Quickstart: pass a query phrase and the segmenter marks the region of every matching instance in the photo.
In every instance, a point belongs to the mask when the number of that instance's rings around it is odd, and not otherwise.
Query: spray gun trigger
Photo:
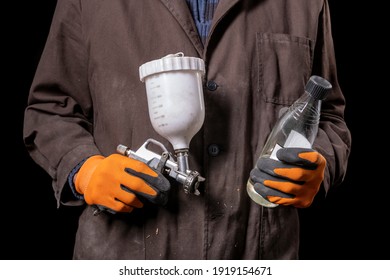
[[[169,153],[167,152],[163,152],[161,155],[160,159],[156,167],[157,171],[161,172],[159,173],[164,173],[164,169],[166,165],[166,163],[169,157]]]

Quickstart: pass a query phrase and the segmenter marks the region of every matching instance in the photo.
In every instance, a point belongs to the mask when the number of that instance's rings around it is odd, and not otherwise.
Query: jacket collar
[[[188,8],[186,1],[180,0],[160,0],[167,8],[176,19],[194,45],[199,55],[202,56],[204,49],[203,45],[199,38],[197,30],[191,14]],[[220,0],[214,15],[214,17],[210,32],[212,31],[224,15],[237,3],[242,0]]]

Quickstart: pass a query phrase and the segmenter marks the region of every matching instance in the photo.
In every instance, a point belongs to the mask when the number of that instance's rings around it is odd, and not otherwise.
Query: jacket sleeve
[[[319,132],[314,144],[314,148],[320,152],[327,159],[327,167],[325,173],[324,186],[326,194],[331,186],[338,186],[343,182],[346,172],[351,146],[351,135],[344,118],[345,100],[339,84],[337,78],[336,62],[332,34],[329,7],[327,0],[325,0],[322,12],[320,16],[317,40],[314,54],[313,69],[313,74],[321,76],[327,79],[332,85],[332,92],[322,104],[322,108]]]
[[[77,164],[91,155],[100,153],[94,142],[92,122],[93,111],[91,97],[88,85],[87,58],[85,43],[83,39],[83,27],[81,23],[81,12],[79,1],[69,0],[58,0],[47,40],[31,86],[24,118],[23,138],[26,147],[33,160],[39,165],[50,175],[58,207],[62,201],[68,175]]]

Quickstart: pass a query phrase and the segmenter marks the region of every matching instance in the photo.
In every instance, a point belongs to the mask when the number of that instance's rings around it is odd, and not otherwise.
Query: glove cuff
[[[99,155],[95,155],[87,159],[81,167],[78,173],[75,174],[74,179],[75,187],[77,192],[84,195],[87,187],[90,181],[92,175],[95,170],[100,163],[104,158],[104,156]]]

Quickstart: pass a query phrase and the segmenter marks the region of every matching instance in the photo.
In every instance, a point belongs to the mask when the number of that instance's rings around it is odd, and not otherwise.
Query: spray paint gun
[[[135,152],[121,144],[117,146],[117,152],[124,155],[141,161],[158,171],[173,178],[183,185],[185,193],[192,193],[199,196],[199,183],[206,180],[196,171],[189,170],[188,158],[189,154],[189,144],[194,135],[197,133],[203,124],[205,115],[202,82],[202,77],[205,72],[204,60],[194,57],[185,57],[183,53],[177,53],[168,55],[160,59],[147,62],[139,67],[140,80],[145,83],[147,96],[149,115],[152,125],[156,132],[165,138],[172,144],[175,153],[176,161],[163,144],[153,139],[149,139]],[[158,154],[150,149],[151,144],[160,147],[162,153]]]

